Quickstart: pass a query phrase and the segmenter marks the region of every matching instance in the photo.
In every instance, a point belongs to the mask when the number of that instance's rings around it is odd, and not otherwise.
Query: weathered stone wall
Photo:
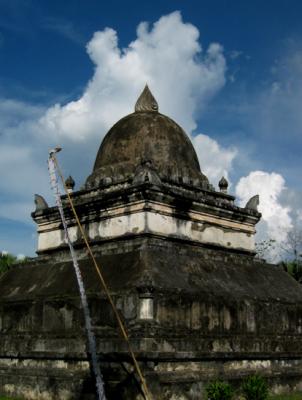
[[[257,359],[227,360],[219,359],[209,360],[205,359],[193,360],[188,359],[168,361],[149,360],[139,361],[153,400],[206,400],[204,390],[207,383],[214,379],[220,378],[231,382],[235,387],[239,386],[242,378],[251,374],[258,373],[265,377],[270,385],[271,391],[275,393],[288,393],[292,391],[302,391],[301,373],[302,365],[301,359],[285,359],[277,360]],[[0,394],[28,400],[91,400],[95,398],[94,391],[94,383],[90,373],[88,362],[83,360],[41,359],[22,359],[0,359]],[[129,360],[116,361],[112,358],[111,362],[101,362],[102,372],[106,383],[105,387],[107,400],[143,400],[137,379],[133,373],[133,367]]]
[[[250,257],[188,245],[147,237],[134,241],[109,243],[98,248],[98,260],[103,269],[104,275],[129,332],[133,349],[137,354],[154,398],[158,400],[174,399],[185,400],[202,399],[202,391],[206,382],[218,376],[238,383],[243,377],[257,370],[268,377],[273,388],[277,391],[301,388],[302,376],[302,287],[279,268],[255,261]],[[82,313],[72,266],[63,253],[55,258],[42,256],[31,263],[17,267],[0,278],[0,394],[10,394],[28,399],[88,399],[94,389],[88,366]],[[126,345],[120,337],[112,311],[100,287],[91,264],[82,251],[78,256],[88,292],[93,324],[97,338],[97,344],[109,399],[141,399]],[[146,320],[140,316],[145,316],[141,309],[147,298],[149,306]]]
[[[187,218],[175,216],[175,210],[171,207],[158,204],[150,204],[143,202],[140,204],[129,205],[117,209],[107,210],[102,213],[102,217],[97,221],[84,224],[87,233],[90,240],[101,239],[110,239],[132,234],[150,233],[167,237],[171,237],[220,246],[232,249],[238,249],[246,251],[254,251],[254,239],[255,227],[247,223],[235,222],[216,216],[214,217],[208,214],[191,211]],[[49,223],[39,226],[38,231],[38,251],[42,252],[48,250],[54,249],[63,245],[66,241],[61,223]],[[77,225],[72,225],[69,229],[70,239],[74,242],[81,240],[81,234]]]
[[[89,363],[86,361],[76,361],[60,359],[44,358],[43,359],[27,358],[23,359],[19,358],[2,358],[0,361],[0,394],[30,400],[58,400],[93,399],[93,383],[90,376],[89,369]]]
[[[183,188],[173,188],[168,185],[161,185],[160,189],[150,183],[136,186],[127,185],[122,188],[113,187],[106,193],[96,190],[74,193],[74,202],[81,221],[86,231],[87,236],[92,243],[98,240],[110,240],[124,237],[130,235],[152,234],[167,238],[175,238],[205,244],[213,245],[232,250],[236,249],[243,252],[254,252],[254,243],[255,225],[261,216],[257,211],[240,208],[234,205],[232,196],[214,192],[195,191]],[[56,207],[39,210],[32,214],[38,226],[38,252],[43,253],[57,249],[66,243],[60,216]],[[76,244],[82,241],[79,229],[66,199],[62,202],[67,204],[65,210],[71,241]]]

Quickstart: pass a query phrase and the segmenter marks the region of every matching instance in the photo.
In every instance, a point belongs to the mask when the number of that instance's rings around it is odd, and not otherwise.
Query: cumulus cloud
[[[262,218],[266,225],[266,233],[268,237],[277,241],[280,242],[286,241],[288,231],[292,228],[292,222],[290,214],[290,207],[282,205],[280,201],[280,197],[285,189],[285,183],[284,179],[280,174],[274,173],[269,173],[262,171],[253,171],[247,176],[241,178],[236,186],[236,194],[239,199],[240,205],[244,206],[249,199],[256,194],[259,194],[260,198],[259,210],[262,214]]]
[[[87,52],[95,67],[94,74],[81,97],[77,100],[64,105],[57,104],[49,109],[39,122],[43,132],[78,141],[83,140],[90,136],[103,135],[110,126],[119,118],[133,111],[134,104],[139,94],[147,82],[157,98],[161,111],[169,115],[179,123],[190,133],[196,128],[196,113],[202,111],[205,106],[214,94],[224,85],[226,65],[222,47],[218,43],[213,43],[204,51],[199,41],[199,32],[196,27],[188,23],[184,23],[179,12],[175,12],[161,18],[150,27],[145,21],[137,27],[137,38],[124,49],[119,48],[117,32],[110,28],[95,33],[87,46]]]
[[[180,12],[175,12],[161,18],[151,26],[144,21],[137,27],[137,38],[124,49],[119,48],[117,32],[110,28],[95,33],[87,46],[87,52],[95,67],[93,75],[81,97],[64,105],[56,104],[48,109],[32,129],[39,134],[44,132],[44,137],[51,137],[61,143],[67,142],[77,152],[78,142],[85,143],[86,150],[95,148],[110,127],[121,117],[133,111],[135,102],[147,81],[158,102],[161,112],[172,117],[191,135],[196,127],[196,114],[202,112],[212,97],[225,83],[226,63],[221,45],[213,43],[204,51],[199,40],[199,31],[191,24],[183,22]],[[215,184],[222,175],[227,175],[236,153],[235,149],[223,149],[216,142],[205,135],[196,135],[193,140],[204,171]]]
[[[109,28],[95,33],[87,46],[87,52],[95,66],[94,74],[80,98],[65,105],[57,104],[50,108],[39,121],[41,132],[61,140],[77,141],[100,139],[116,120],[132,111],[137,97],[147,81],[159,104],[160,111],[172,117],[191,135],[196,127],[196,113],[202,111],[212,97],[225,83],[226,63],[221,45],[212,42],[206,51],[202,49],[197,28],[188,23],[184,23],[179,11],[160,18],[151,28],[145,21],[137,27],[137,38],[124,49],[119,48],[117,33]],[[222,149],[217,142],[204,135],[197,135],[193,139],[203,170],[215,185],[222,175],[227,176],[236,153],[235,149]]]
[[[207,176],[212,184],[217,185],[221,177],[223,176],[227,179],[229,179],[229,174],[232,168],[233,161],[237,154],[237,150],[235,147],[225,148],[219,145],[218,142],[203,134],[197,134],[193,139],[193,143],[197,152],[199,159],[201,167],[202,172]]]

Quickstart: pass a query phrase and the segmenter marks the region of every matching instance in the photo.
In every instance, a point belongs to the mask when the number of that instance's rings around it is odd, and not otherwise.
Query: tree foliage
[[[26,261],[26,258],[20,259],[19,260],[16,256],[6,252],[0,252],[0,275],[1,275],[16,265]]]
[[[256,257],[262,259],[267,259],[271,251],[274,251],[276,248],[277,244],[276,240],[272,239],[269,238],[269,239],[261,241],[256,243]]]
[[[242,386],[242,391],[246,400],[266,400],[268,397],[268,386],[265,379],[261,376],[257,374],[254,375],[250,376],[249,376],[243,381]]]
[[[295,279],[302,284],[302,230],[295,225],[287,234],[286,240],[280,243],[275,240],[270,238],[257,243],[256,242],[256,247],[257,257],[261,259],[269,259],[272,252],[276,253],[280,255],[280,260],[279,265],[283,267],[285,271],[289,273]]]
[[[287,272],[296,280],[300,283],[302,284],[302,260],[294,260],[292,261],[282,261],[280,264],[286,272]]]
[[[230,384],[219,380],[215,380],[217,381],[212,382],[206,387],[206,391],[208,400],[229,400],[233,399],[234,391]]]
[[[281,244],[281,249],[283,250],[284,258],[281,263],[284,269],[291,275],[299,282],[302,283],[302,231],[296,224],[288,233],[286,242]]]

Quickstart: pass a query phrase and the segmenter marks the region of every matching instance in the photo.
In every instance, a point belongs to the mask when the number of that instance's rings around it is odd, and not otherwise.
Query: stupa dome
[[[109,131],[104,138],[97,154],[92,174],[87,181],[88,186],[98,186],[100,182],[110,183],[133,178],[139,166],[146,164],[156,172],[160,179],[196,185],[207,186],[209,181],[201,172],[197,156],[193,146],[188,136],[178,124],[168,117],[159,113],[157,103],[147,85],[135,104],[135,112],[119,120]]]

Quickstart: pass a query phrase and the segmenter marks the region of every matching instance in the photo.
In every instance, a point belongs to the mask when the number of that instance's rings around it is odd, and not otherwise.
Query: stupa
[[[107,133],[97,154],[93,170],[82,189],[74,192],[74,180],[70,177],[66,183],[86,233],[129,334],[131,344],[145,377],[152,398],[158,400],[187,400],[204,399],[204,385],[211,380],[219,378],[237,383],[245,376],[258,372],[267,377],[273,391],[287,391],[302,388],[302,287],[280,268],[255,258],[254,236],[255,227],[261,216],[257,209],[258,197],[254,196],[244,208],[237,207],[234,196],[228,194],[228,182],[222,178],[216,191],[201,170],[195,151],[188,136],[178,124],[158,111],[158,105],[147,86],[137,101],[134,112],[118,121]],[[37,257],[9,271],[0,278],[0,393],[26,399],[72,400],[93,398],[94,386],[86,351],[86,339],[78,291],[70,257],[57,207],[49,207],[41,196],[36,196],[36,211],[31,214],[37,225],[38,239]],[[121,337],[110,306],[98,281],[67,199],[64,195],[63,202],[71,239],[76,250],[87,290],[97,344],[97,348],[108,400],[140,400],[143,396],[125,341]]]

